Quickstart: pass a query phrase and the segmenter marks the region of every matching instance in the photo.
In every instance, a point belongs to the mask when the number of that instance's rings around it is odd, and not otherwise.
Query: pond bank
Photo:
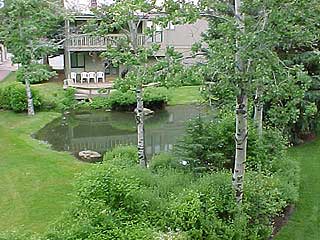
[[[19,114],[0,111],[0,174],[1,178],[0,185],[0,231],[9,231],[17,229],[38,232],[44,232],[49,223],[61,215],[61,212],[67,209],[72,199],[73,183],[75,174],[87,165],[74,160],[72,156],[67,153],[57,152],[52,150],[45,144],[41,144],[36,140],[32,139],[30,135],[35,132],[58,116],[60,114],[49,112],[42,112],[31,118],[23,114]]]

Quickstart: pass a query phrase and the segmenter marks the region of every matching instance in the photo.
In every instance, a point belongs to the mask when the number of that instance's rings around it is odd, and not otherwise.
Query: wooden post
[[[69,20],[65,20],[65,34],[64,51],[64,67],[65,77],[67,80],[70,76],[71,70],[71,59],[70,52],[68,47],[69,43],[69,29],[70,25]]]

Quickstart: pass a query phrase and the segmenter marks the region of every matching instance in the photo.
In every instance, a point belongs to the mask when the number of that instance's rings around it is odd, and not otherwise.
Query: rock
[[[144,108],[143,112],[144,110],[144,116],[149,116],[154,114],[154,111],[151,110],[147,108]],[[137,110],[137,109],[135,109],[134,111],[136,114]]]
[[[79,153],[79,157],[87,160],[98,159],[102,157],[103,156],[99,153],[91,150],[87,150],[83,151],[80,151]]]
[[[154,111],[151,110],[147,108],[144,108],[144,115],[147,116],[154,114]]]

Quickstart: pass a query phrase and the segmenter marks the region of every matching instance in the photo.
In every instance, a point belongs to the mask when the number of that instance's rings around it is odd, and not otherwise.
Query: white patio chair
[[[105,81],[105,77],[104,72],[97,72],[97,82],[98,84],[100,79],[102,80],[100,81],[104,83]]]
[[[81,75],[81,83],[84,83],[82,82],[87,81],[88,83],[89,79],[89,74],[86,72],[82,72]]]
[[[77,82],[77,73],[73,72],[72,73],[71,71],[70,78],[74,84],[75,83]]]
[[[94,72],[89,72],[88,75],[89,75],[88,82],[89,84],[91,81],[92,78],[93,80],[93,82],[96,83],[97,82],[96,73]]]

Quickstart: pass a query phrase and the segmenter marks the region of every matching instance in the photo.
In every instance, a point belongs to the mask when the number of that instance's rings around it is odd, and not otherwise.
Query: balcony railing
[[[125,35],[121,34],[109,34],[108,36],[104,37],[96,36],[92,36],[84,34],[80,34],[82,35],[70,35],[67,41],[67,46],[70,48],[79,48],[79,49],[83,48],[102,49],[106,48],[106,46],[116,46],[117,44],[120,40],[125,38]],[[138,38],[138,45],[142,45],[145,44],[145,35],[139,33]]]

